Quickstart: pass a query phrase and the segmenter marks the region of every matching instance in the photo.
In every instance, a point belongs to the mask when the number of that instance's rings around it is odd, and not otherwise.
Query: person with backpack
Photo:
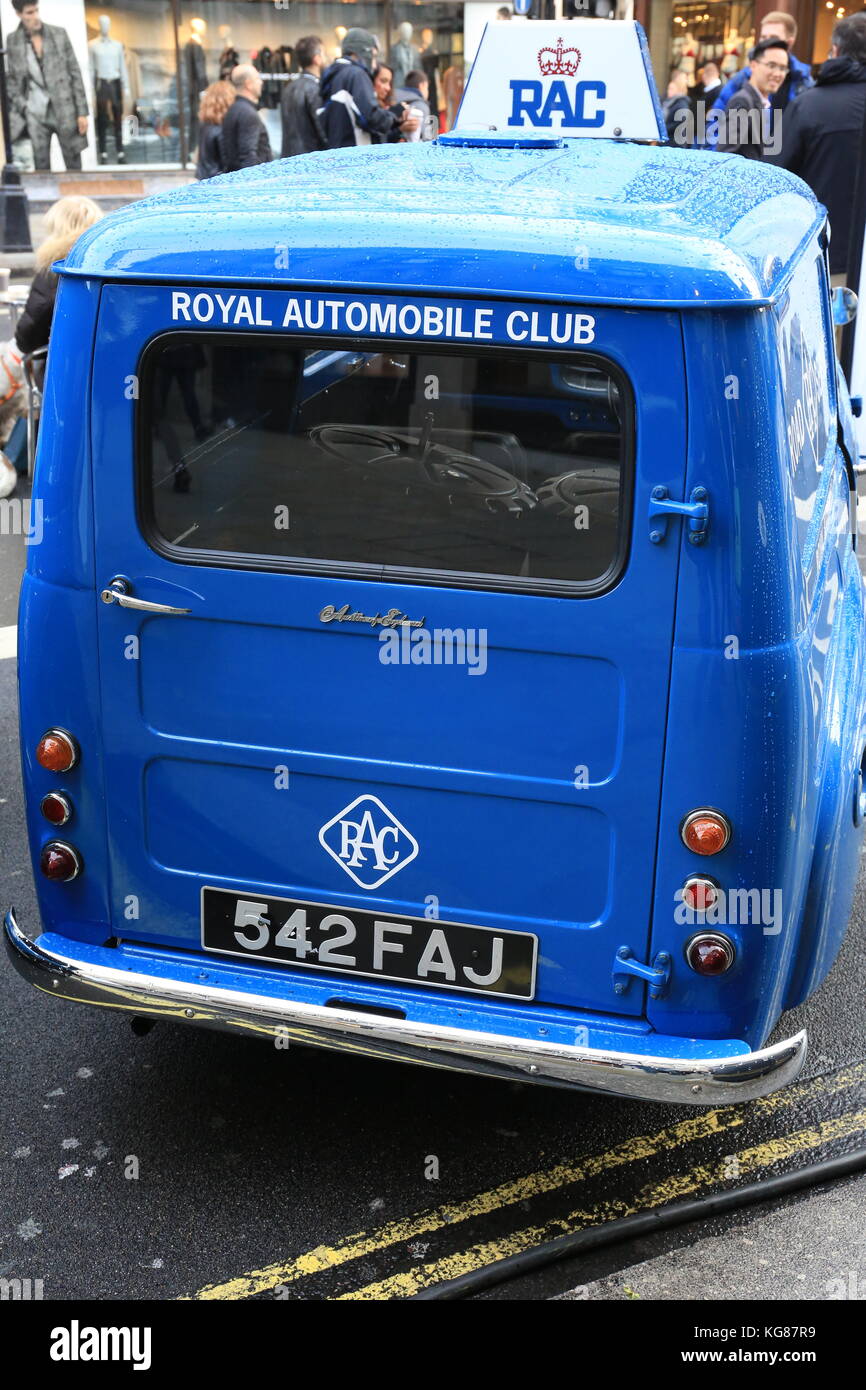
[[[379,43],[375,35],[361,28],[352,28],[347,31],[341,47],[341,56],[323,74],[320,85],[321,106],[319,115],[330,149],[372,144],[374,136],[387,140],[401,133],[408,137],[421,126],[420,114],[401,104],[395,109],[383,109],[374,90],[372,75],[378,57]]]

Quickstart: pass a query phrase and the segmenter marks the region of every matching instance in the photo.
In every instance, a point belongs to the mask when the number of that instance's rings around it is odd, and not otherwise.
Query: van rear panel
[[[120,579],[138,599],[189,611],[167,615],[101,603],[97,594],[113,930],[115,937],[281,964],[289,977],[326,971],[421,989],[523,999],[638,1018],[644,1013],[644,983],[617,992],[612,975],[620,947],[642,961],[648,941],[679,543],[645,544],[650,491],[659,484],[678,497],[686,467],[681,332],[675,313],[567,312],[539,304],[430,301],[368,296],[214,293],[107,284],[102,294],[94,371],[92,451],[97,591]],[[443,330],[435,344],[417,337],[432,325]]]

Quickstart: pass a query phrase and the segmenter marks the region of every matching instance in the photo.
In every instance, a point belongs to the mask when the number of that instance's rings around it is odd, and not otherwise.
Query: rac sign
[[[643,31],[639,25],[630,21],[577,20],[494,23],[487,24],[468,80],[453,134],[537,132],[557,136],[589,136],[631,139],[666,139]]]

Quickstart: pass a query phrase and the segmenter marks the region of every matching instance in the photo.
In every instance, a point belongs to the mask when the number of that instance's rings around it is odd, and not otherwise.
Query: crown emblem
[[[564,47],[562,37],[557,39],[556,48],[548,47],[540,49],[538,53],[538,60],[541,73],[546,76],[557,75],[572,76],[576,74],[581,58],[581,53],[577,48],[569,47]]]

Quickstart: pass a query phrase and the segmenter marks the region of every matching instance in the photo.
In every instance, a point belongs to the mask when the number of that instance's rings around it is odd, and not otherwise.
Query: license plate
[[[507,931],[459,923],[385,914],[328,905],[206,887],[202,889],[202,946],[205,951],[305,968],[517,999],[534,998],[538,938],[530,933]]]

